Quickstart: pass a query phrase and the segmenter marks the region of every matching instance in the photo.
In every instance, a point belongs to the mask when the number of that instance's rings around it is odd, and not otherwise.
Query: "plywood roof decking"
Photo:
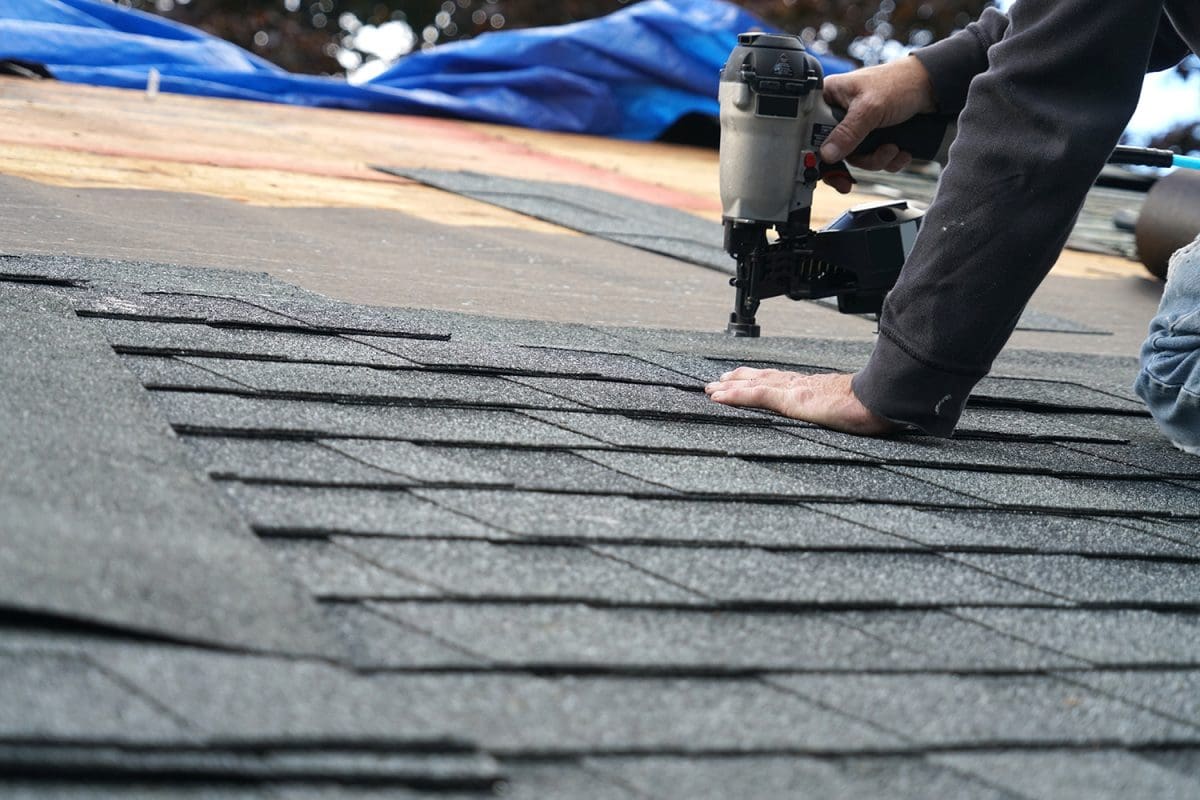
[[[0,472],[0,517],[12,537],[54,556],[0,561],[0,794],[169,797],[182,779],[207,797],[489,797],[674,798],[881,797],[1092,798],[1193,796],[1200,788],[1200,677],[1200,467],[1163,441],[1125,387],[1129,360],[1009,352],[971,403],[957,440],[910,436],[868,441],[705,400],[701,383],[736,361],[853,369],[870,345],[819,339],[730,340],[720,335],[550,323],[340,303],[255,274],[60,257],[0,258],[0,365],[24,378],[0,406],[3,462],[27,467]],[[205,536],[189,536],[185,512],[205,524]]]

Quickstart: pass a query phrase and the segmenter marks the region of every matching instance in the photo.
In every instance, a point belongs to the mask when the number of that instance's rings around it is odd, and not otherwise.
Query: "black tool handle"
[[[863,155],[871,153],[883,144],[895,144],[902,150],[910,153],[916,160],[933,160],[942,148],[948,127],[955,122],[955,116],[935,114],[919,114],[898,125],[874,129],[854,151],[854,155]],[[846,114],[846,110],[834,106],[831,110],[835,119],[840,122]]]

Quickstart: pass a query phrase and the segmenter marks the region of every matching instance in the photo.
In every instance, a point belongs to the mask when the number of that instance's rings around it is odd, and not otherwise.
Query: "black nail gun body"
[[[722,135],[720,163],[726,250],[737,259],[736,302],[727,330],[737,336],[758,336],[755,317],[761,300],[782,295],[797,300],[837,296],[839,310],[848,313],[878,313],[914,242],[923,211],[902,200],[855,207],[822,231],[810,230],[812,195],[824,169],[818,150],[841,116],[822,99],[823,73],[819,62],[806,52],[798,36],[744,33],[724,69],[720,89]],[[902,125],[875,131],[858,149],[869,153],[885,142],[894,142],[918,158],[934,159],[953,136],[950,118],[921,115]]]

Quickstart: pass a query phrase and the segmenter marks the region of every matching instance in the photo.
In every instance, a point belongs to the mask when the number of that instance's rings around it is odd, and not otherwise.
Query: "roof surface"
[[[734,341],[719,334],[566,324],[341,303],[258,274],[44,255],[0,258],[0,373],[8,378],[0,411],[0,490],[9,542],[0,553],[0,788],[9,795],[146,796],[385,797],[779,798],[784,797],[1190,797],[1200,793],[1200,469],[1165,443],[1128,389],[1133,359],[1008,351],[972,399],[957,438],[860,439],[705,400],[702,383],[738,362],[851,370],[866,357],[870,343],[784,337]]]

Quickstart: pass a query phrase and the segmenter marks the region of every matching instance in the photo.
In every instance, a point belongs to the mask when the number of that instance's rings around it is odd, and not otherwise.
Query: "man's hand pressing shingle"
[[[706,386],[705,392],[712,400],[726,405],[767,409],[789,417],[847,433],[865,436],[877,436],[899,431],[903,426],[875,414],[865,407],[853,393],[851,385],[852,375],[828,374],[806,375],[781,370],[740,367]]]

